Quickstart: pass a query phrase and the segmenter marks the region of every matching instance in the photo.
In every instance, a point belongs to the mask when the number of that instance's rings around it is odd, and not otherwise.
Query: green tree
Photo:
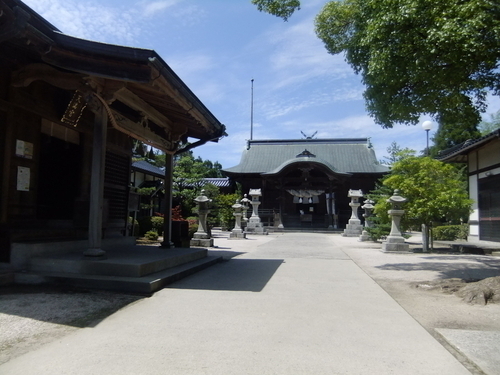
[[[481,134],[482,135],[486,135],[500,128],[500,110],[494,114],[490,115],[490,121],[482,121],[479,125],[479,130]]]
[[[196,160],[190,152],[188,152],[175,159],[173,173],[173,196],[180,201],[183,216],[188,217],[192,215],[192,211],[195,205],[194,200],[201,190],[202,185],[207,171],[202,161]]]
[[[182,213],[184,217],[188,217],[192,215],[192,211],[195,205],[194,200],[200,193],[203,187],[207,192],[213,192],[213,188],[217,189],[217,195],[219,189],[215,186],[212,187],[205,185],[204,178],[215,177],[222,177],[222,165],[217,162],[214,163],[208,160],[204,160],[200,157],[195,158],[192,152],[190,151],[174,157],[173,182],[173,196],[179,200],[182,208]],[[215,198],[215,194],[210,198]]]
[[[489,90],[498,95],[500,88],[500,72],[497,68],[500,57],[500,6],[497,1],[487,0],[343,0],[345,1],[328,1],[315,20],[316,32],[331,54],[343,54],[356,73],[361,75],[366,88],[364,93],[367,109],[377,123],[384,127],[389,128],[398,123],[416,125],[422,114],[429,114],[445,126],[459,122],[472,126],[477,125],[481,121],[480,114],[486,110],[486,95]],[[301,3],[282,8],[291,2],[284,0],[254,1],[260,9],[286,19],[299,7]]]
[[[392,165],[397,162],[401,160],[411,156],[415,156],[415,150],[407,148],[401,148],[397,143],[393,141],[390,146],[386,150],[389,156],[384,156],[380,163],[386,165]]]
[[[471,209],[472,201],[468,197],[466,183],[460,170],[453,166],[428,157],[418,157],[412,156],[403,159],[393,164],[390,173],[382,179],[381,183],[392,191],[399,190],[400,195],[408,199],[404,206],[405,213],[401,223],[403,229],[417,228],[424,223],[429,229],[434,222],[444,222],[452,224],[456,224],[467,220]],[[387,212],[390,208],[390,204],[386,201],[389,196],[379,196],[375,206],[374,212],[378,216],[387,218]]]
[[[439,152],[465,142],[466,140],[479,138],[481,134],[476,125],[465,122],[456,121],[452,123],[441,123],[432,140],[434,144],[430,149],[430,155],[435,156],[439,154]]]
[[[267,12],[268,13],[279,17],[286,21],[295,11],[300,9],[300,1],[296,0],[252,0],[252,3],[256,5],[259,11]]]

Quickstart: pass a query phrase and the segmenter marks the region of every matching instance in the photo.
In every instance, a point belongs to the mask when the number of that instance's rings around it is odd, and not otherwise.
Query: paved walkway
[[[355,262],[356,254],[349,255],[349,248],[361,246],[366,251],[378,251],[370,245],[357,245],[355,239],[316,233],[286,233],[266,236],[254,236],[246,240],[216,239],[216,252],[231,259],[174,284],[151,297],[131,305],[110,316],[95,327],[83,329],[0,366],[0,374],[12,375],[97,374],[116,375],[193,374],[274,374],[371,374],[421,374],[458,375],[471,373],[414,319]]]

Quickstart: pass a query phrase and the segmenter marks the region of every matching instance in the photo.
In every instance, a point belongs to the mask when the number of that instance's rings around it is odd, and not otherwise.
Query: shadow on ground
[[[14,285],[0,287],[0,322],[9,320],[9,316],[17,316],[55,324],[71,326],[76,328],[93,327],[109,316],[127,305],[144,298],[143,296],[137,296],[107,292],[70,289],[63,286],[43,285]]]
[[[489,257],[480,257],[454,256],[445,258],[434,256],[425,259],[416,263],[389,263],[375,267],[382,270],[410,272],[413,271],[431,271],[438,272],[439,276],[444,279],[449,278],[460,278],[466,280],[478,280],[490,277],[500,276],[500,259],[493,259]]]
[[[170,285],[169,288],[180,289],[220,290],[233,291],[240,291],[259,292],[263,290],[266,285],[271,279],[284,260],[280,259],[232,259],[225,262],[223,262],[204,271]]]

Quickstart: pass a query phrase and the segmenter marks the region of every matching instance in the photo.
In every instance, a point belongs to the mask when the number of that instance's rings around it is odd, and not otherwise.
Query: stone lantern
[[[243,231],[241,227],[241,220],[243,215],[242,210],[243,210],[243,206],[238,199],[236,202],[232,207],[234,211],[233,215],[235,216],[235,226],[233,230],[231,231],[229,239],[242,239],[246,238],[246,234]]]
[[[213,247],[213,240],[210,236],[207,231],[207,217],[210,212],[209,205],[212,200],[204,195],[205,191],[201,190],[201,195],[194,199],[196,203],[198,210],[199,221],[198,222],[198,229],[196,233],[194,233],[193,237],[190,242],[190,246],[194,246]]]
[[[371,228],[373,224],[372,223],[371,218],[374,207],[373,204],[375,202],[369,199],[365,201],[363,206],[360,207],[366,212],[362,215],[365,219],[365,228]],[[366,241],[370,239],[369,233],[365,230],[363,230],[361,235],[359,239],[361,241]]]
[[[258,214],[258,208],[261,203],[258,198],[262,196],[261,189],[250,189],[249,194],[252,198],[250,202],[252,205],[252,214],[248,222],[245,233],[260,234],[269,234],[264,229],[260,218]]]
[[[402,205],[408,200],[399,195],[399,190],[395,190],[393,195],[386,201],[392,204],[392,208],[388,212],[392,219],[391,231],[386,241],[383,245],[382,250],[383,252],[400,251],[409,251],[409,245],[405,243],[405,240],[401,233],[400,229],[400,225],[401,217],[406,212],[402,209]]]
[[[249,208],[249,205],[250,201],[247,197],[247,194],[244,194],[244,196],[241,200],[240,202],[242,205],[242,211],[243,213],[242,218],[242,222],[241,224],[242,228],[246,227],[247,225],[248,220],[249,220],[247,216],[247,212]]]
[[[358,216],[358,209],[361,204],[359,201],[363,196],[362,190],[354,190],[350,189],[348,193],[348,197],[350,197],[352,201],[348,204],[352,209],[352,214],[342,236],[349,237],[357,237],[361,235],[363,228],[360,220]]]

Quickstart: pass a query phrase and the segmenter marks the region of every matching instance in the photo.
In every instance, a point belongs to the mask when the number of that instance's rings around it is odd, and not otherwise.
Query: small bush
[[[193,238],[194,233],[196,233],[198,229],[198,219],[195,217],[189,217],[185,220],[187,220],[189,224],[189,238]]]
[[[144,237],[148,240],[153,241],[159,240],[158,239],[159,235],[158,234],[156,231],[152,230],[151,230],[147,232],[146,232]]]
[[[391,224],[385,223],[383,224],[375,224],[374,227],[368,228],[364,228],[368,233],[372,241],[376,241],[385,239],[389,234],[391,230]]]
[[[151,218],[150,216],[144,216],[146,217],[141,217],[137,219],[139,224],[140,231],[139,232],[139,236],[144,236],[146,232],[151,231],[153,228]]]
[[[433,239],[436,240],[449,241],[453,241],[459,239],[466,239],[468,234],[468,224],[463,224],[461,225],[454,225],[442,226],[436,227],[432,229]]]
[[[164,225],[164,217],[156,216],[152,216],[151,219],[152,230],[156,231],[160,237],[163,233]]]

